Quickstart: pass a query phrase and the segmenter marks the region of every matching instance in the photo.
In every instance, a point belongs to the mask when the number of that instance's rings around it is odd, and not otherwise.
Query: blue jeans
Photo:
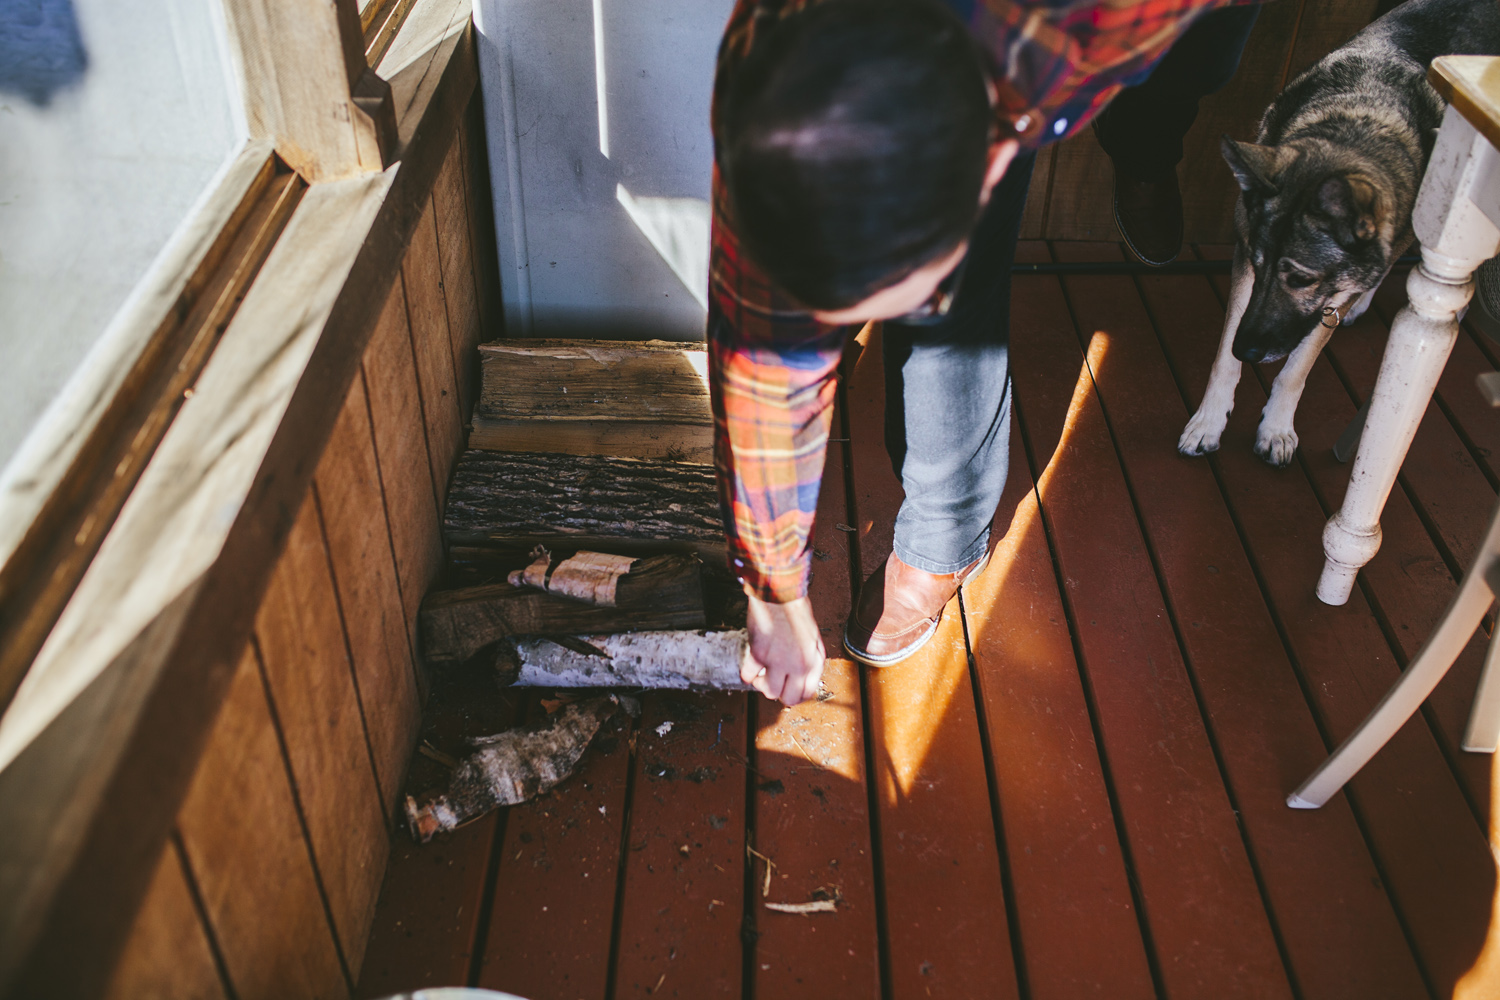
[[[963,279],[949,314],[939,324],[916,326],[887,321],[883,333],[886,392],[885,434],[888,453],[906,494],[896,520],[893,547],[898,558],[917,569],[940,574],[956,572],[981,556],[987,544],[990,525],[1004,488],[1008,469],[1011,398],[1008,358],[1010,270],[1035,158],[1031,151],[1018,156],[996,188],[971,239]]]

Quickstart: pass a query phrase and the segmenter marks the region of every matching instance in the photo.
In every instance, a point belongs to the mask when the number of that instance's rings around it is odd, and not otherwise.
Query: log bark
[[[420,617],[425,657],[433,666],[467,661],[485,647],[508,637],[528,635],[599,633],[632,630],[693,629],[705,626],[701,563],[695,555],[670,555],[642,558],[616,583],[615,607],[600,607],[505,583],[434,593],[424,603]]]
[[[627,552],[618,542],[661,547],[672,544],[722,558],[724,536],[713,467],[698,464],[537,453],[498,453],[470,450],[460,459],[448,497],[443,531],[450,546],[528,547],[532,544],[558,545],[562,538],[575,547]]]
[[[521,639],[514,644],[514,658],[503,657],[498,665],[504,680],[516,685],[555,688],[580,687],[623,687],[690,690],[747,690],[738,673],[748,644],[745,630],[719,632],[670,631],[578,636],[566,646],[545,638]],[[571,645],[595,650],[583,653]]]

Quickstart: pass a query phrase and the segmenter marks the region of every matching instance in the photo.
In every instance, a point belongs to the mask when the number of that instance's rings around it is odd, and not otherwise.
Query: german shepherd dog
[[[1230,296],[1222,338],[1202,403],[1178,440],[1179,452],[1196,456],[1218,450],[1243,364],[1289,359],[1274,382],[1257,431],[1254,452],[1273,466],[1289,465],[1298,444],[1292,421],[1309,372],[1338,322],[1351,323],[1368,308],[1376,288],[1413,240],[1411,211],[1444,111],[1444,103],[1424,77],[1429,63],[1440,54],[1500,54],[1500,5],[1493,0],[1408,0],[1358,33],[1349,42],[1297,77],[1264,113],[1256,144],[1223,139],[1222,152],[1242,190],[1235,212],[1236,239]]]

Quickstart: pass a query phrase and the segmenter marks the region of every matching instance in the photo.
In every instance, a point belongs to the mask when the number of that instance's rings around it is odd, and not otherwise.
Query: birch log
[[[419,807],[415,798],[408,795],[405,806],[411,835],[422,843],[430,840],[435,833],[452,829],[499,806],[519,804],[548,791],[571,774],[601,726],[622,709],[638,715],[638,705],[631,699],[611,695],[567,705],[563,710],[537,724],[470,741],[479,749],[455,768],[448,790]]]
[[[501,656],[502,680],[512,678],[512,685],[554,688],[585,687],[625,687],[659,689],[747,690],[740,678],[740,666],[748,648],[745,630],[727,631],[667,631],[573,637],[568,647],[544,638],[517,640],[513,661]]]

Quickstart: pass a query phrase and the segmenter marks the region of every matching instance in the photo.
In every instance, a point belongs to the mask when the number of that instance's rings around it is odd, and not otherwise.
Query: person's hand
[[[766,696],[791,706],[813,697],[818,693],[825,659],[824,645],[808,599],[804,597],[786,604],[772,604],[748,594],[748,652],[741,666],[742,680]]]

